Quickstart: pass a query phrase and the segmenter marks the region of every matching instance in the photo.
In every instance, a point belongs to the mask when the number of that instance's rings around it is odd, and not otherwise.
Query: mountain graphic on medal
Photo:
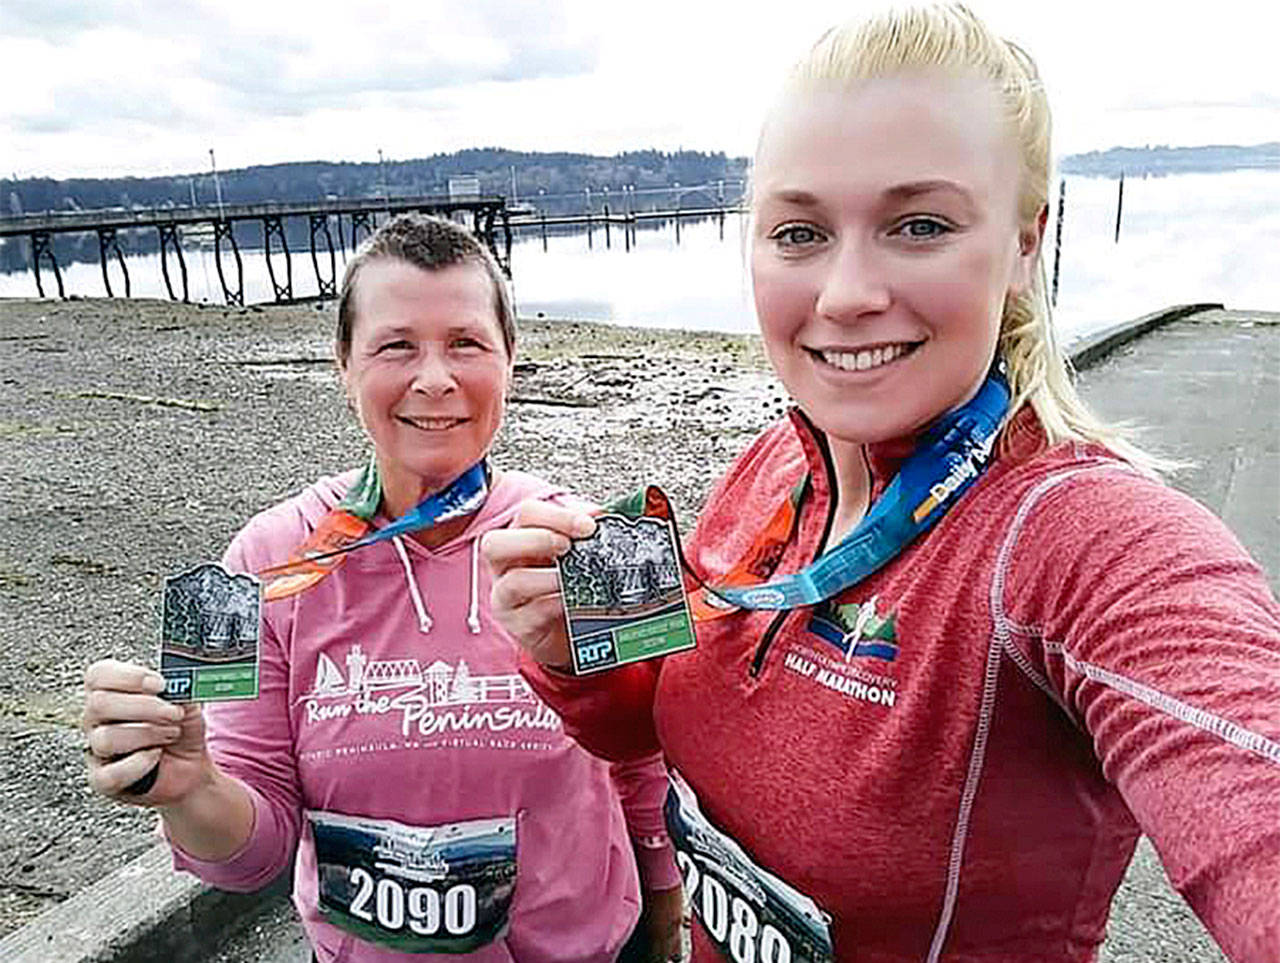
[[[258,580],[250,575],[228,572],[219,565],[205,564],[165,579],[162,620],[162,641],[167,652],[184,657],[188,662],[211,663],[230,663],[246,661],[258,650],[260,594]]]
[[[566,609],[573,618],[605,617],[624,612],[632,616],[662,609],[683,598],[681,574],[670,523],[667,519],[645,517],[630,519],[614,515],[604,515],[597,518],[597,530],[592,536],[575,541],[572,551],[561,558],[560,573]]]
[[[537,703],[529,684],[517,673],[486,675],[473,674],[464,659],[452,665],[440,659],[425,668],[415,659],[369,660],[360,644],[351,647],[344,659],[347,671],[345,677],[335,660],[325,653],[318,654],[314,687],[307,696],[314,698],[340,698],[392,689],[420,690],[425,694],[427,706],[487,703]]]

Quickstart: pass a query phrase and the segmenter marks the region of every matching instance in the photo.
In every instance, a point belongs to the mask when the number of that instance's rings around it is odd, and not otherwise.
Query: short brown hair
[[[468,230],[448,219],[415,213],[397,215],[384,224],[364,242],[346,267],[339,300],[335,347],[340,364],[344,365],[348,362],[355,321],[355,299],[356,283],[363,266],[373,261],[386,259],[399,260],[428,271],[435,271],[457,264],[474,263],[483,268],[493,285],[495,311],[508,357],[514,357],[515,339],[515,311],[505,277],[488,247]]]

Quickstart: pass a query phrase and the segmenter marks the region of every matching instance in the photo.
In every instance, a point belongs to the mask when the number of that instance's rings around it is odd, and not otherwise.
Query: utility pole
[[[379,161],[380,171],[382,186],[382,194],[384,202],[389,205],[388,187],[386,175],[384,157],[382,149],[378,148],[377,152]]]
[[[1121,227],[1124,187],[1124,173],[1122,169],[1119,180],[1117,204],[1114,239],[1114,243],[1118,243]]]
[[[211,162],[211,166],[215,185],[216,199],[219,212],[219,221],[225,220],[223,201],[220,185],[220,181],[216,165],[214,150],[210,147],[209,152]]]

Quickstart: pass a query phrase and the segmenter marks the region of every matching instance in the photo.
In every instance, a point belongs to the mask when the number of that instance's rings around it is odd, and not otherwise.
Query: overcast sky
[[[788,0],[763,4],[683,0],[620,4],[604,0],[373,0],[167,2],[156,0],[0,0],[0,176],[115,176],[205,171],[214,147],[219,169],[309,159],[376,161],[379,148],[390,159],[420,157],[472,146],[604,153],[648,147],[751,152],[758,121],[784,69],[823,28],[859,10],[862,0]],[[1021,42],[1040,62],[1055,109],[1056,155],[1118,145],[1244,143],[1280,140],[1280,71],[1276,67],[1277,14],[1261,0],[1221,0],[1193,4],[1082,0],[1049,5],[1036,0],[973,0],[972,6],[1001,32]]]

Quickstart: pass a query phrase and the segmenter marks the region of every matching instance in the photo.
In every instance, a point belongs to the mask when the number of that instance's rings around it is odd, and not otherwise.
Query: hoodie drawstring
[[[423,634],[429,633],[434,625],[426,605],[426,600],[414,577],[410,558],[399,535],[391,539],[403,567],[408,588],[418,618],[419,628]],[[478,539],[471,541],[471,551],[469,607],[466,621],[471,634],[479,634],[481,630],[479,615]]]
[[[399,536],[393,536],[392,541],[403,566],[410,595],[417,614],[420,631],[425,634],[431,632],[433,621],[426,607],[425,601],[413,576],[411,564],[408,554]]]
[[[472,539],[471,545],[470,604],[467,619],[468,626],[472,634],[479,634],[481,629],[478,611],[478,551],[479,539]]]

